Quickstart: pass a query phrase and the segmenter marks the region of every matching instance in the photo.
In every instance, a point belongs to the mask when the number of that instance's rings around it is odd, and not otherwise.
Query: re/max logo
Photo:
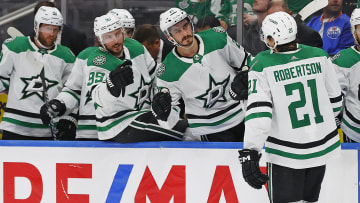
[[[3,173],[4,203],[17,202],[36,203],[40,203],[43,197],[43,178],[38,168],[32,164],[23,162],[3,162]],[[155,178],[147,165],[145,168],[141,179],[133,199],[135,203],[146,203],[147,199],[154,203],[168,203],[172,199],[174,203],[186,203],[186,165],[173,165],[167,175],[163,184],[159,187]],[[92,164],[66,163],[56,163],[56,203],[90,203],[90,194],[68,194],[68,178],[92,179]],[[226,201],[230,203],[238,203],[238,199],[229,166],[225,165],[217,165],[213,176],[208,178],[213,180],[209,189],[206,202],[211,203],[218,203],[222,194]],[[115,174],[109,191],[106,198],[106,203],[120,203],[134,165],[119,164]],[[15,189],[16,191],[15,180],[16,177],[22,177],[28,179],[31,185],[31,194],[25,199],[15,199]],[[106,186],[99,186],[100,189]]]

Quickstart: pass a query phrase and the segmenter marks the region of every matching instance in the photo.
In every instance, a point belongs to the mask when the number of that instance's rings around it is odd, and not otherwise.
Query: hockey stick
[[[321,9],[328,5],[328,0],[313,0],[302,9],[299,12],[296,17],[296,18],[300,18],[303,21],[311,15]]]
[[[40,75],[43,91],[43,98],[45,102],[46,107],[49,109],[51,108],[49,103],[48,90],[48,89],[45,78],[45,72],[43,64],[42,64],[36,60],[34,56],[32,55],[31,51],[28,50],[26,54],[26,57],[29,62],[35,67],[40,70],[41,70]],[[49,112],[48,114],[50,118],[49,126],[51,131],[51,134],[55,141],[56,139],[57,141],[57,130],[53,121],[53,117]]]
[[[14,27],[8,27],[7,32],[9,36],[10,34],[11,38],[16,38],[18,36],[24,36],[19,30]]]

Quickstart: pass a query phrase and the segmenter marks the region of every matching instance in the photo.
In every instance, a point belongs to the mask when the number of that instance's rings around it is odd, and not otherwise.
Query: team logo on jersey
[[[101,65],[105,64],[106,62],[106,57],[104,55],[100,55],[96,57],[93,59],[93,64],[98,66]]]
[[[22,95],[21,99],[25,99],[31,96],[36,95],[42,100],[44,101],[43,98],[43,88],[42,81],[39,73],[38,75],[28,78],[20,78],[25,84],[25,86],[22,91],[23,95]],[[57,85],[58,83],[57,81],[49,80],[49,79],[45,77],[45,81],[46,83],[47,89],[49,89]]]
[[[198,96],[195,98],[204,101],[204,103],[203,107],[206,108],[210,108],[214,106],[217,102],[226,102],[227,100],[225,96],[226,90],[226,88],[228,84],[230,79],[230,75],[224,80],[220,82],[216,82],[213,77],[209,74],[209,87],[204,94]]]
[[[159,77],[163,75],[166,69],[165,65],[163,64],[161,64],[159,68],[158,66],[158,69],[156,71],[156,76]]]
[[[222,33],[226,32],[224,28],[221,26],[216,26],[218,27],[214,27],[212,28],[215,32]]]
[[[335,39],[339,37],[341,33],[341,31],[340,27],[336,26],[333,26],[329,28],[326,33],[327,33],[327,36],[331,39]]]
[[[150,97],[150,93],[152,85],[152,81],[146,83],[142,75],[141,74],[140,84],[137,90],[129,95],[130,96],[136,99],[134,106],[137,110],[141,110],[144,104],[146,103],[150,105],[151,103]]]
[[[179,3],[179,8],[181,8],[183,10],[189,7],[189,3],[188,5],[187,0],[183,0],[183,1]]]

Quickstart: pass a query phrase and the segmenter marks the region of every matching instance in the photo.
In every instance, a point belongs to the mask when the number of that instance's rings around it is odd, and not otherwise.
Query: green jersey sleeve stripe
[[[32,128],[48,128],[50,127],[43,124],[39,124],[26,122],[18,120],[12,118],[4,117],[2,120],[2,122],[6,122],[13,123],[13,124],[25,127]]]
[[[216,126],[224,123],[232,118],[242,112],[242,109],[240,109],[237,111],[225,118],[216,122],[210,123],[191,123],[190,124],[191,120],[189,120],[189,126],[190,128],[194,128],[208,126]]]
[[[354,131],[358,133],[360,133],[360,129],[351,125],[343,118],[342,121],[345,125]]]
[[[272,154],[275,154],[284,157],[301,160],[314,158],[323,156],[324,155],[334,150],[339,147],[340,147],[340,142],[338,141],[332,145],[325,149],[324,150],[308,154],[297,154],[286,152],[279,150],[267,147],[265,148],[265,152]]]
[[[78,96],[74,93],[69,91],[62,91],[69,94],[73,96],[78,102],[80,105],[80,100]]]
[[[127,119],[138,115],[143,113],[148,112],[147,110],[145,111],[141,111],[125,116],[120,119],[116,120],[109,124],[105,126],[101,127],[102,126],[97,126],[97,130],[100,132],[108,131],[109,130],[118,124]]]
[[[96,130],[97,129],[96,125],[78,125],[77,130]]]
[[[165,134],[171,135],[176,137],[182,139],[182,135],[183,134],[179,133],[166,129],[159,127],[161,126],[156,126],[143,123],[141,123],[135,120],[131,124],[137,127],[139,127],[145,129],[151,129],[161,132]]]
[[[245,122],[247,122],[249,120],[256,118],[268,117],[268,118],[272,119],[272,113],[268,112],[259,112],[257,113],[253,113],[247,116],[246,115]]]
[[[333,112],[336,112],[341,111],[342,107],[336,107],[338,108],[333,108]]]

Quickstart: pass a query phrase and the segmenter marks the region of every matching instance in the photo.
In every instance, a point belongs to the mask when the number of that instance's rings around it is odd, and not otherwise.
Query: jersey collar
[[[204,55],[204,43],[201,37],[197,34],[195,34],[194,37],[195,38],[197,39],[195,39],[194,40],[198,39],[197,40],[199,41],[199,49],[197,53],[195,55],[205,56]],[[193,58],[183,57],[178,55],[175,50],[176,49],[175,47],[172,51],[175,56],[180,60],[185,63],[193,63]]]

